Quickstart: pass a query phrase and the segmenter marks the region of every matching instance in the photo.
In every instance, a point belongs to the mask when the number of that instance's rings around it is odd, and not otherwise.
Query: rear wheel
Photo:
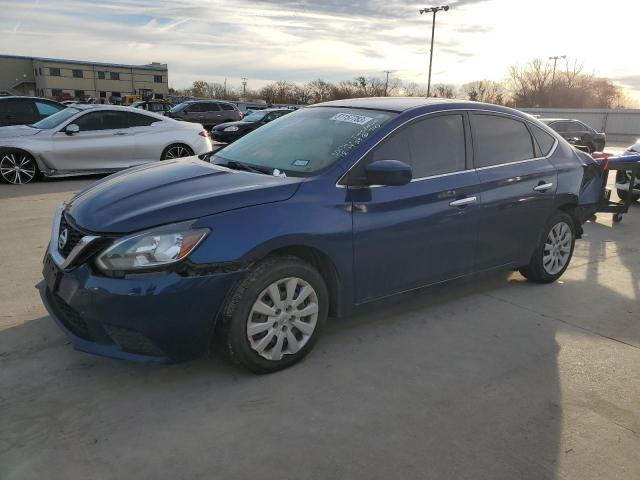
[[[559,279],[568,267],[573,254],[575,242],[575,228],[572,217],[565,212],[560,211],[554,214],[547,224],[540,243],[537,247],[528,266],[520,267],[519,272],[529,280],[539,283],[550,283]]]
[[[34,158],[28,153],[17,151],[0,152],[0,177],[5,182],[11,184],[24,184],[29,183],[35,179],[38,173],[37,165]]]
[[[188,146],[180,144],[174,144],[176,145],[171,145],[164,150],[161,156],[161,160],[167,160],[184,157],[193,156],[194,152]]]
[[[222,327],[218,332],[221,336],[230,357],[239,364],[256,373],[269,373],[289,367],[300,360],[313,348],[326,322],[329,303],[327,288],[322,277],[315,268],[298,258],[290,256],[275,256],[266,259],[255,266],[247,276],[235,289],[225,308]]]

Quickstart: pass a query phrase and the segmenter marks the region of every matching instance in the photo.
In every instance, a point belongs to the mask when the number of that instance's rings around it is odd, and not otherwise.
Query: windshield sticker
[[[351,123],[359,125],[364,125],[374,119],[363,115],[359,115],[347,113],[339,113],[330,118],[330,120],[341,122]]]
[[[309,160],[301,159],[297,159],[292,162],[293,167],[294,166],[305,167],[309,165]]]

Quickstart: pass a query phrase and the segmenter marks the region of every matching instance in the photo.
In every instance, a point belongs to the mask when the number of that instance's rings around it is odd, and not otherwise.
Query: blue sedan
[[[236,361],[254,372],[270,372],[293,365],[313,348],[328,318],[346,316],[362,305],[394,295],[489,270],[513,269],[535,282],[552,283],[567,270],[584,221],[595,212],[603,178],[599,164],[536,119],[513,109],[478,103],[414,98],[346,99],[315,105],[279,118],[216,153],[205,162],[197,158],[170,160],[123,171],[93,184],[58,208],[45,261],[40,293],[50,313],[78,350],[125,359],[165,362],[207,353],[215,340]]]

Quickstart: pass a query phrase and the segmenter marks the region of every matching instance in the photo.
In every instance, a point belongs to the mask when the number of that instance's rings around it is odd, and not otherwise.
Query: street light
[[[560,59],[567,59],[566,55],[562,55],[560,56],[551,56],[547,59],[555,61],[554,62],[553,67],[552,80],[552,84],[551,88],[552,92],[551,94],[553,98],[554,97],[555,97],[555,81],[556,69],[557,61]]]
[[[428,82],[427,97],[431,96],[430,95],[431,78],[432,66],[433,54],[434,40],[435,30],[436,16],[437,12],[442,11],[447,11],[451,8],[447,4],[447,6],[430,7],[428,8],[420,9],[419,12],[421,15],[427,13],[433,13],[431,44],[430,54],[429,67]]]

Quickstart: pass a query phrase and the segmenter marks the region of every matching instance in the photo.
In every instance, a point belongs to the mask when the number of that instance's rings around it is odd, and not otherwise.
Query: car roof
[[[148,111],[126,106],[109,105],[99,104],[77,104],[71,105],[66,108],[72,108],[83,111],[94,110],[102,110],[123,111],[152,116],[159,119],[168,121],[172,120],[167,117]]]
[[[186,100],[180,103],[201,103],[205,102],[209,103],[210,102],[223,103],[235,106],[237,106],[232,102],[224,100],[212,99],[198,99],[196,100]]]
[[[502,113],[512,115],[528,121],[537,120],[530,115],[515,109],[510,108],[493,104],[454,99],[433,98],[419,97],[371,97],[369,98],[362,98],[348,99],[333,101],[312,105],[307,108],[330,107],[335,107],[356,108],[394,112],[401,113],[417,110],[423,113],[428,112],[432,112],[458,110],[480,110],[488,112]]]
[[[17,99],[27,99],[44,101],[57,104],[61,103],[54,100],[53,100],[45,98],[33,96],[24,96],[14,95],[12,96],[0,96],[0,100]]]

